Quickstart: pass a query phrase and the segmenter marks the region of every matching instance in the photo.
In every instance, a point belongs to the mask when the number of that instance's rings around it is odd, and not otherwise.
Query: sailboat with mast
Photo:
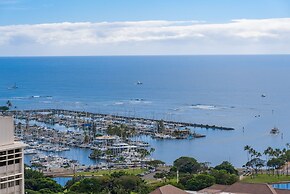
[[[280,133],[280,130],[275,126],[273,126],[275,127],[270,130],[270,134],[276,135],[276,134]],[[272,114],[274,117],[274,110],[272,110]]]

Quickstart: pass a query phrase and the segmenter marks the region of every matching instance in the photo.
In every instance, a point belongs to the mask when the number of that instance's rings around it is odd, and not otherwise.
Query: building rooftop
[[[12,144],[14,143],[14,127],[13,118],[11,117],[6,117],[0,116],[0,146]]]
[[[290,190],[288,190],[274,189],[271,185],[264,183],[244,183],[238,182],[231,185],[214,185],[212,186],[199,191],[198,193],[201,194],[248,194],[290,194]]]
[[[151,194],[188,194],[188,193],[182,190],[171,185],[167,185],[160,187],[150,193]]]

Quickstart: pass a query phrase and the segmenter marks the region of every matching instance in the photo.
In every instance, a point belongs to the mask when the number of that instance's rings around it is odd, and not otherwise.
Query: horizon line
[[[167,57],[186,56],[285,56],[290,55],[290,53],[283,53],[279,54],[176,54],[170,55],[172,54],[165,55],[167,54],[161,55],[145,55],[147,54],[141,55],[38,55],[32,55],[6,56],[0,56],[0,58],[35,58],[54,57],[164,57],[162,56]]]

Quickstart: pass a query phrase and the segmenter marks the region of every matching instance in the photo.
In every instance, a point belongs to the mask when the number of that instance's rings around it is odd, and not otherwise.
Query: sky
[[[285,0],[0,0],[0,56],[57,56],[61,55],[70,56],[103,55],[191,55],[224,54],[290,54],[290,0]]]

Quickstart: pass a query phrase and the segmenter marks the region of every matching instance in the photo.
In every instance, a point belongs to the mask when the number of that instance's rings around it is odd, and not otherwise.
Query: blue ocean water
[[[0,104],[5,104],[9,99],[17,109],[53,108],[72,109],[129,116],[163,119],[235,127],[236,131],[216,131],[201,129],[195,129],[199,132],[207,135],[205,139],[187,140],[157,140],[147,139],[156,149],[154,157],[170,163],[180,156],[185,155],[194,157],[201,161],[208,161],[214,165],[228,159],[237,166],[242,166],[246,161],[246,153],[242,150],[247,143],[262,152],[267,146],[284,147],[286,143],[290,142],[289,120],[290,112],[290,56],[286,55],[268,56],[260,56],[185,56],[111,57],[34,57],[0,58]],[[276,125],[281,131],[280,135],[273,136],[268,133]],[[15,83],[19,87],[16,89],[10,89]],[[263,93],[267,97],[260,97]],[[138,85],[138,81],[144,83]]]

